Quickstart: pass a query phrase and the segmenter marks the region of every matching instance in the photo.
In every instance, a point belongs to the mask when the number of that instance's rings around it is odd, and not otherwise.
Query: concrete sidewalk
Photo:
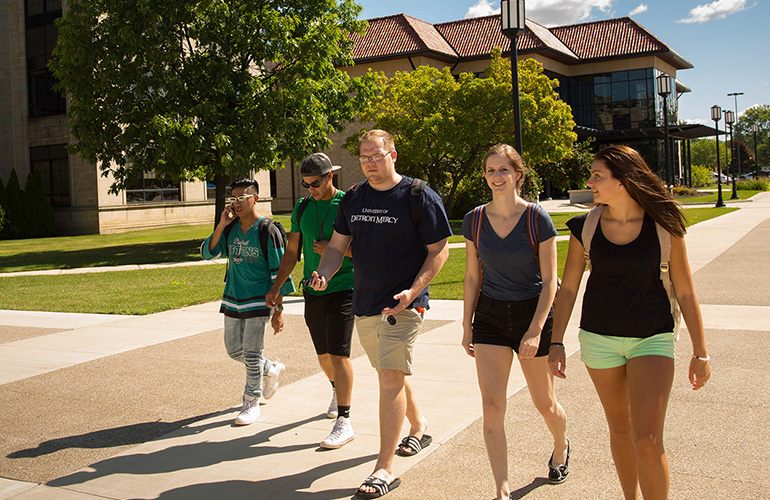
[[[0,499],[158,499],[348,499],[371,470],[378,445],[376,374],[364,357],[355,358],[354,425],[358,437],[340,450],[322,451],[317,444],[330,430],[330,421],[319,415],[328,403],[328,383],[320,372],[282,387],[263,409],[260,421],[248,427],[231,427],[232,412],[205,419],[41,485],[0,479]],[[766,283],[758,287],[753,276],[770,276],[770,194],[762,194],[736,212],[691,227],[686,238],[698,295],[720,299],[701,301],[715,376],[703,391],[686,391],[685,376],[690,349],[685,330],[679,343],[676,379],[667,421],[667,448],[672,466],[672,498],[769,498],[761,459],[770,440],[764,431],[770,422],[767,372],[751,368],[763,366],[770,350],[762,337],[770,331],[770,310]],[[411,379],[435,442],[414,458],[397,458],[395,471],[405,482],[386,499],[492,498],[493,487],[480,430],[481,403],[473,363],[460,347],[462,303],[453,301],[433,301],[427,318],[452,321],[420,336],[416,348],[416,374]],[[515,498],[618,498],[620,493],[608,449],[606,426],[595,393],[578,358],[571,356],[567,381],[558,383],[559,396],[570,418],[570,434],[574,449],[571,475],[566,484],[552,488],[543,478],[551,448],[547,431],[532,407],[519,368],[515,363],[509,381],[508,430],[512,487],[519,488]],[[125,317],[0,311],[0,324],[69,330],[0,345],[0,385],[157,343],[180,341],[222,326],[217,304],[213,303],[144,317]],[[765,252],[752,255],[751,276],[736,275],[721,285],[735,296],[760,297],[751,303],[726,303],[712,288],[699,289],[746,248]],[[575,353],[578,313],[574,313],[566,342],[569,353]],[[301,315],[303,305],[298,299],[287,304],[287,315]],[[40,358],[55,358],[58,364],[40,364]]]

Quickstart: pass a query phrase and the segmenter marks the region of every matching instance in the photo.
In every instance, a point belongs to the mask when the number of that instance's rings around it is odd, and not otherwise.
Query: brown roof
[[[455,61],[488,57],[494,47],[500,47],[509,52],[510,40],[501,33],[499,15],[459,20],[434,25],[403,14],[367,20],[370,24],[365,35],[354,35],[354,59],[359,62],[370,59],[391,58],[427,51]],[[599,59],[633,57],[655,53],[679,69],[692,68],[692,64],[667,46],[639,24],[628,17],[549,28],[527,19],[525,33],[517,38],[517,49],[521,52],[547,51],[551,57],[570,64]]]
[[[387,58],[422,52],[432,52],[455,60],[459,56],[432,24],[403,14],[396,15],[378,18],[368,20],[369,25],[364,35],[354,34],[350,37],[354,40],[353,54],[355,61],[377,58]]]

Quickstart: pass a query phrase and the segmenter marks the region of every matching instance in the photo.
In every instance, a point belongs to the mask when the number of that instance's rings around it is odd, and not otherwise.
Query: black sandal
[[[379,498],[396,488],[401,484],[400,478],[395,478],[392,482],[388,483],[381,478],[371,475],[361,485],[354,496],[357,499],[372,499]],[[361,491],[361,487],[369,487],[374,489],[374,492],[367,492]]]
[[[416,455],[418,453],[424,448],[428,446],[432,443],[432,436],[424,434],[419,440],[414,436],[408,436],[403,439],[399,445],[395,453],[400,456],[409,457]],[[406,447],[410,449],[410,451],[406,451]]]

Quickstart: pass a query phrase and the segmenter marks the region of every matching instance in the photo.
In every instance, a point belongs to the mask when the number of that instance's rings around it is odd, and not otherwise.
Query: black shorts
[[[472,325],[473,337],[473,344],[484,344],[499,345],[509,347],[518,353],[520,342],[528,329],[537,307],[539,297],[520,301],[500,301],[480,294]],[[540,342],[536,357],[547,356],[550,345],[553,325],[553,308],[551,308],[540,336]]]
[[[304,292],[305,306],[305,322],[309,329],[317,355],[328,354],[346,357],[350,357],[352,333],[354,324],[354,316],[352,312],[352,290],[345,290],[322,295],[314,295]]]

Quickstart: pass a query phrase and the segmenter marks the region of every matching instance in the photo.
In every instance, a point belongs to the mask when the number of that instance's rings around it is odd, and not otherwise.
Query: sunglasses
[[[315,188],[319,188],[323,180],[323,178],[322,178],[307,184],[304,180],[301,181],[301,185],[305,188],[311,188],[309,187]]]
[[[249,194],[251,195],[243,195],[236,197],[226,197],[225,200],[225,204],[231,205],[237,202],[242,203],[243,203],[250,198],[256,195],[252,194]]]

